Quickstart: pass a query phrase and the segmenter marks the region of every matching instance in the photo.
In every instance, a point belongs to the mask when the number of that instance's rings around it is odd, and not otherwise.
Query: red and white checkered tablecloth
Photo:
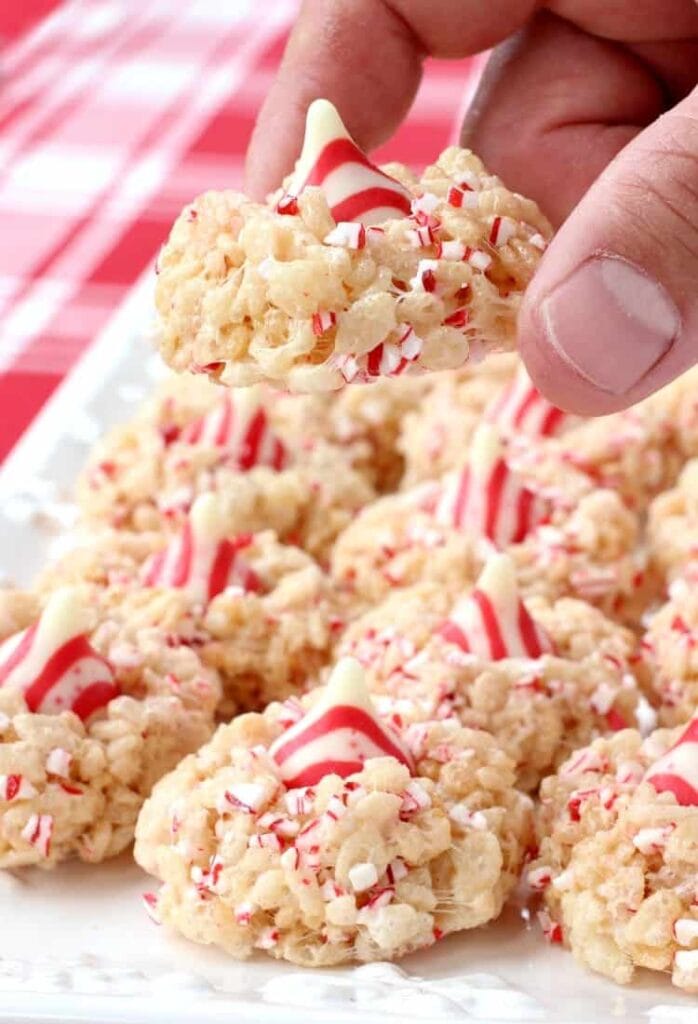
[[[1,461],[103,325],[156,252],[181,206],[204,188],[239,187],[244,153],[257,111],[271,81],[297,8],[297,0],[232,0],[137,0],[25,0],[18,12],[13,4],[0,4],[0,360],[0,457]],[[429,161],[455,135],[477,62],[428,63],[424,82],[407,122],[377,156],[419,165]]]

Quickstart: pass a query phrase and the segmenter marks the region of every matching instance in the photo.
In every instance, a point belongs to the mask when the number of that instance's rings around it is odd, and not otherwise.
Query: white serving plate
[[[698,1002],[673,990],[667,979],[643,972],[635,985],[624,989],[580,969],[564,949],[545,946],[536,927],[529,927],[515,908],[492,926],[446,940],[395,965],[383,964],[310,972],[260,956],[240,965],[214,950],[188,944],[154,925],[142,909],[140,895],[153,884],[127,856],[95,867],[70,862],[49,872],[33,870],[0,873],[0,1022],[142,1022],[146,1024],[206,1024],[217,1021],[299,1024],[353,1022],[364,1024],[466,1020],[475,1024],[524,1024],[529,1021],[558,1024],[697,1024]],[[145,339],[151,316],[151,274],[146,273],[0,470],[0,577],[27,584],[48,555],[65,542],[62,535],[75,518],[69,499],[75,476],[94,440],[108,427],[128,415],[161,370]]]

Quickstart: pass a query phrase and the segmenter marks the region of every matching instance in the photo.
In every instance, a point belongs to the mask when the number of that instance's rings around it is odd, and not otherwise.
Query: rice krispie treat
[[[527,461],[543,459],[562,470],[572,466],[587,475],[597,487],[616,491],[628,506],[640,512],[646,510],[651,500],[667,488],[673,486],[687,457],[698,456],[698,412],[694,398],[698,374],[691,372],[632,408],[604,417],[585,420],[575,423],[559,437],[551,437],[532,447],[523,440],[513,440],[517,465],[523,470]]]
[[[159,258],[156,298],[161,355],[173,369],[205,372],[224,383],[239,386],[266,380],[296,391],[335,390],[350,382],[464,365],[471,352],[513,348],[519,302],[550,236],[550,227],[534,203],[508,191],[470,151],[451,147],[419,178],[397,164],[380,172],[355,145],[331,104],[320,99],[310,106],[303,150],[295,172],[277,201],[261,206],[234,192],[206,192],[181,213]]]
[[[53,593],[33,625],[6,639],[0,648],[0,868],[31,864],[48,867],[73,854],[92,863],[121,852],[132,840],[137,812],[156,780],[210,737],[221,689],[216,672],[204,666],[193,649],[169,646],[164,633],[135,636],[130,664],[122,665],[110,637],[109,619],[89,604],[89,594],[79,588],[64,588]]]
[[[368,685],[382,714],[444,720],[455,718],[463,725],[488,730],[516,764],[518,786],[530,790],[574,748],[603,732],[633,725],[640,694],[631,671],[637,643],[632,633],[609,620],[585,602],[564,598],[551,605],[536,597],[524,603],[517,588],[514,563],[506,554],[491,555],[475,587],[454,602],[439,585],[421,584],[399,591],[349,625],[338,644],[338,653],[355,656],[366,669]]]
[[[642,651],[647,687],[651,698],[656,705],[660,724],[670,726],[685,723],[698,709],[698,584],[680,578],[673,581],[669,588],[669,600],[649,617],[647,630],[642,641]]]
[[[639,532],[639,520],[612,491],[595,491],[588,479],[572,470],[551,480],[545,466],[531,465],[526,476],[515,472],[493,426],[483,423],[474,434],[466,465],[459,471],[394,496],[385,497],[366,507],[339,537],[332,554],[332,576],[360,603],[374,604],[392,590],[424,580],[437,581],[453,595],[473,583],[487,555],[494,549],[506,550],[515,560],[524,592],[539,593],[551,600],[564,595],[579,597],[626,621],[636,618],[645,603],[644,555],[636,549]]]
[[[377,494],[388,493],[397,489],[405,470],[405,459],[402,448],[401,437],[405,417],[417,408],[434,383],[450,375],[450,371],[428,375],[387,378],[380,378],[371,384],[358,384],[340,391],[309,394],[279,392],[273,404],[273,419],[280,434],[299,449],[312,449],[319,439],[326,442],[327,451],[335,451],[339,447],[353,469],[359,472]]]
[[[680,575],[695,580],[698,576],[698,459],[692,459],[684,467],[675,487],[658,495],[650,506],[647,531],[653,565],[664,578],[670,580]]]
[[[195,647],[204,663],[220,671],[225,696],[218,713],[227,718],[238,709],[258,709],[270,701],[304,689],[313,675],[329,658],[336,631],[342,626],[337,599],[326,576],[310,556],[296,548],[280,544],[272,532],[230,535],[226,505],[221,495],[203,494],[196,499],[181,531],[169,538],[161,534],[109,531],[74,550],[44,575],[39,585],[44,589],[65,582],[88,582],[94,587],[94,600],[106,608],[128,653],[133,632],[150,625],[166,631],[171,645]]]
[[[542,784],[538,823],[540,853],[527,875],[530,886],[543,893],[546,908],[539,917],[549,940],[566,942],[580,963],[623,984],[631,981],[638,966],[671,973],[674,985],[698,994],[698,717],[686,727],[652,732],[644,741],[639,733],[628,729],[577,752]]]
[[[513,354],[502,354],[488,359],[479,365],[437,376],[418,408],[406,416],[400,442],[405,460],[405,472],[401,483],[404,489],[428,479],[435,479],[461,466],[473,435],[483,420],[495,424],[503,438],[523,437],[525,446],[533,439],[555,435],[562,432],[578,420],[549,403],[534,387],[524,368]]]
[[[258,387],[230,392],[207,383],[207,388],[173,385],[169,380],[130,423],[116,428],[96,448],[78,484],[78,499],[87,522],[104,521],[121,529],[156,530],[180,527],[197,495],[214,490],[225,502],[230,533],[273,529],[281,539],[300,544],[315,556],[324,557],[338,533],[348,524],[359,509],[374,497],[374,489],[353,465],[344,450],[313,437],[295,437],[295,444],[285,442],[273,421],[274,396]]]
[[[530,836],[531,802],[515,790],[512,763],[486,733],[435,721],[420,729],[412,750],[410,729],[394,733],[377,715],[366,692],[359,666],[348,658],[337,665],[326,689],[316,691],[295,709],[273,704],[261,715],[245,715],[220,728],[210,743],[161,781],[139,818],[135,853],[138,863],[163,883],[158,893],[147,897],[155,918],[196,942],[215,944],[237,959],[258,950],[310,967],[393,958],[430,945],[446,934],[477,926],[496,917],[516,880]]]

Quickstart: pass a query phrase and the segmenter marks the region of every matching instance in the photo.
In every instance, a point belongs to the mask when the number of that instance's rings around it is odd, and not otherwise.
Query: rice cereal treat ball
[[[655,731],[645,739],[631,729],[597,741],[576,753],[542,784],[538,824],[540,851],[528,874],[529,885],[542,893],[546,908],[539,916],[549,939],[566,943],[580,962],[622,984],[630,983],[638,967],[671,973],[674,985],[698,994],[698,718],[685,727]]]
[[[481,364],[437,375],[419,407],[406,416],[399,444],[405,459],[405,471],[401,484],[403,488],[410,488],[425,480],[435,479],[450,471],[460,468],[473,436],[482,421],[493,423],[507,440],[521,437],[525,449],[538,439],[556,434],[568,428],[577,419],[552,406],[534,387],[524,368],[512,353],[490,357]]]
[[[518,875],[530,836],[531,802],[514,789],[512,764],[487,734],[448,723],[431,723],[420,733],[418,753],[411,752],[409,732],[395,734],[375,715],[357,664],[349,659],[338,664],[326,688],[305,699],[292,724],[284,707],[272,704],[263,715],[245,715],[220,728],[211,742],[162,781],[140,815],[135,853],[138,863],[164,884],[149,900],[157,919],[196,942],[218,945],[233,957],[243,958],[260,948],[274,957],[309,966],[392,959],[434,943],[440,936],[481,925],[497,916]]]
[[[642,641],[642,653],[649,696],[656,705],[660,725],[671,726],[685,723],[698,709],[698,583],[677,578],[669,587],[669,600],[649,617],[647,630]]]
[[[131,534],[120,531],[109,531],[97,541],[77,548],[42,579],[42,587],[60,582],[88,581],[94,589],[94,599],[107,610],[119,659],[130,662],[134,634],[153,628],[164,631],[172,647],[194,647],[205,664],[219,671],[225,696],[218,713],[227,718],[238,710],[258,709],[270,701],[305,689],[311,676],[329,660],[336,631],[342,627],[341,609],[325,574],[309,556],[295,547],[280,544],[272,532],[230,535],[224,502],[218,494],[202,494],[196,501],[180,533],[168,538],[160,534]]]
[[[406,469],[401,440],[404,418],[419,407],[424,396],[428,394],[433,383],[450,375],[450,370],[428,375],[387,378],[380,378],[370,384],[359,384],[337,392],[306,394],[279,392],[274,401],[273,418],[278,432],[296,448],[313,450],[319,440],[327,442],[326,449],[333,452],[339,447],[354,471],[358,472],[379,495],[396,490]]]
[[[636,646],[635,636],[586,603],[564,597],[551,606],[537,597],[523,602],[517,588],[514,565],[508,555],[491,555],[475,587],[453,602],[437,584],[420,584],[396,593],[349,625],[337,646],[338,654],[355,656],[365,668],[367,683],[381,714],[399,722],[434,719],[455,720],[464,726],[487,730],[516,764],[517,785],[529,791],[577,746],[604,732],[635,724],[640,695],[631,669]]]
[[[199,386],[193,389],[169,383],[129,423],[114,430],[98,445],[78,484],[78,500],[87,523],[104,522],[122,530],[175,530],[183,523],[197,495],[214,490],[225,503],[229,532],[234,533],[273,529],[281,539],[296,542],[318,557],[324,557],[338,533],[349,523],[357,511],[375,496],[373,488],[352,465],[344,450],[318,439],[300,438],[295,446],[285,442],[273,423],[274,396],[258,387],[230,392],[207,383],[209,407],[197,413],[207,392]]]
[[[594,418],[576,423],[557,437],[551,436],[534,448],[519,442],[518,462],[523,470],[526,458],[539,459],[544,454],[545,460],[562,468],[574,467],[585,473],[598,487],[615,491],[629,507],[638,512],[644,512],[653,498],[674,484],[687,457],[698,456],[698,406],[695,395],[698,373],[691,371],[673,383],[630,409],[601,418]]]
[[[240,386],[264,380],[298,391],[336,390],[349,382],[462,366],[471,352],[513,348],[519,302],[550,236],[550,227],[534,203],[508,191],[470,151],[451,147],[418,179],[401,165],[378,171],[353,143],[332,104],[319,100],[309,108],[304,147],[294,175],[275,204],[259,205],[234,192],[206,192],[181,213],[159,258],[156,298],[162,356],[173,369],[204,371],[226,384]]]
[[[185,755],[197,748],[211,736],[220,687],[216,673],[204,667],[192,649],[170,649],[163,632],[134,648],[135,658],[128,668],[111,662],[100,616],[88,602],[89,595],[79,588],[65,588],[54,593],[33,625],[6,639],[0,649],[0,867],[34,864],[46,868],[72,855],[93,863],[121,852],[131,841],[138,811],[155,782]]]
[[[550,600],[567,595],[590,601],[621,620],[634,621],[644,607],[647,584],[644,555],[636,547],[639,536],[639,520],[612,491],[594,491],[589,480],[573,469],[551,482],[547,466],[533,467],[526,477],[515,471],[493,425],[483,423],[474,435],[466,464],[457,472],[378,501],[364,509],[338,539],[332,555],[332,576],[354,599],[358,608],[381,601],[389,592],[422,581],[440,582],[453,596],[474,582],[484,561],[493,550],[506,550],[516,563],[521,585],[526,593],[538,593]]]
[[[675,487],[657,496],[650,507],[647,530],[653,566],[664,579],[671,580],[679,576],[698,580],[698,459],[692,459],[684,467]]]

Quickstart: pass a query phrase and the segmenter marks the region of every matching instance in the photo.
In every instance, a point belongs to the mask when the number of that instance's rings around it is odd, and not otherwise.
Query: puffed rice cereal
[[[545,908],[538,916],[548,941],[566,943],[580,962],[622,984],[630,983],[638,967],[670,973],[675,986],[698,994],[698,719],[686,727],[652,732],[645,740],[637,731],[626,730],[577,751],[542,785],[538,824],[540,851],[527,876],[531,889],[542,893]]]
[[[297,706],[272,705],[261,715],[245,715],[222,727],[199,753],[184,760],[155,790],[139,819],[135,854],[139,864],[163,883],[152,907],[157,919],[195,942],[215,944],[237,959],[258,950],[299,964],[315,966],[393,958],[432,944],[449,933],[477,926],[497,916],[518,875],[530,834],[531,803],[514,789],[513,765],[488,734],[449,723],[432,722],[419,731],[417,751],[410,749],[410,731],[393,732],[378,718],[362,685],[360,668],[349,659],[339,663],[326,689],[316,691]]]
[[[117,854],[130,844],[139,808],[156,781],[211,736],[221,688],[216,671],[204,666],[193,649],[169,647],[164,634],[134,635],[131,662],[124,664],[109,637],[108,622],[89,604],[89,595],[81,588],[66,588],[53,593],[34,624],[7,638],[0,648],[0,868],[32,864],[49,868],[72,854],[92,863]]]
[[[335,109],[321,99],[309,108],[304,151],[284,193],[262,206],[230,191],[204,193],[181,213],[158,260],[159,350],[172,369],[202,371],[229,385],[247,385],[264,380],[298,391],[335,390],[349,383],[419,371],[455,368],[485,351],[514,348],[517,307],[550,235],[550,227],[534,203],[508,191],[470,151],[451,147],[419,178],[398,164],[379,172],[352,142]]]

